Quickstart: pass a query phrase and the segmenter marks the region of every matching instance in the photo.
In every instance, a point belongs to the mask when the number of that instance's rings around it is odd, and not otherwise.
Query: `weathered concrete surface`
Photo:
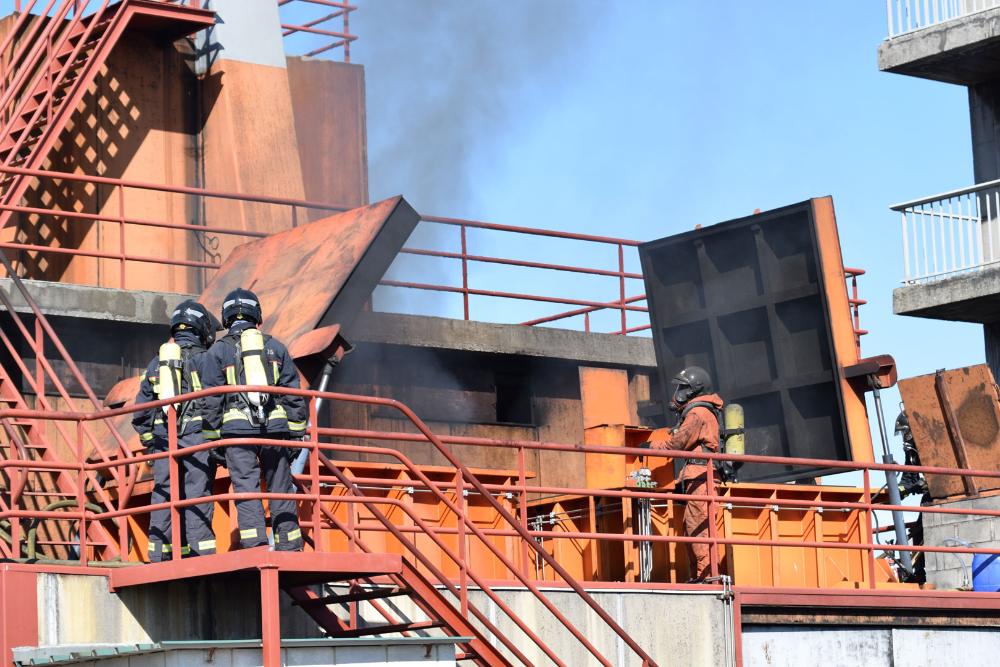
[[[653,368],[656,364],[651,338],[582,332],[562,329],[504,324],[497,324],[432,317],[370,312],[359,316],[352,330],[344,333],[350,340],[421,347],[518,355],[573,360],[591,363]]]
[[[270,0],[213,0],[211,7],[218,15],[217,23],[209,32],[211,44],[218,49],[217,58],[273,67],[285,68],[285,58],[278,4]]]
[[[82,667],[189,667],[199,665],[218,667],[262,667],[261,642],[237,642],[214,643],[210,646],[180,642],[166,642],[152,647],[142,646],[66,646],[54,650],[22,648],[14,650],[14,658],[24,664],[47,664],[51,659],[60,660],[59,664],[73,664]],[[455,638],[408,637],[385,640],[364,638],[354,639],[294,640],[282,643],[281,664],[298,667],[320,667],[330,665],[363,665],[367,667],[425,665],[432,667],[444,667],[455,664]],[[120,657],[104,657],[93,660],[82,659],[70,663],[61,661],[72,652],[81,655],[107,655],[113,650],[120,652]]]
[[[39,646],[94,644],[138,644],[171,641],[227,640],[251,639],[260,637],[259,589],[251,579],[220,578],[126,589],[119,594],[109,593],[105,576],[46,574],[38,577]],[[659,664],[726,666],[726,643],[720,640],[727,608],[715,592],[621,591],[603,589],[590,592],[596,600]],[[593,658],[533,596],[522,588],[495,589],[502,601],[513,609],[568,665],[594,664]],[[546,590],[545,594],[612,663],[623,667],[642,664],[574,593],[563,589]],[[470,600],[538,666],[551,663],[480,590],[470,590]],[[318,638],[320,634],[307,616],[282,597],[282,637],[287,638]],[[393,599],[393,612],[414,621],[427,620],[406,597]],[[385,622],[366,602],[358,608],[362,620],[373,623]],[[332,608],[337,614],[347,614],[343,605]]]
[[[352,342],[380,343],[429,348],[496,353],[570,360],[592,363],[654,368],[656,364],[651,340],[647,338],[583,332],[552,328],[477,322],[434,317],[368,312],[359,316],[353,328],[345,333]],[[172,309],[183,300],[198,296],[165,292],[136,291],[29,280],[25,284],[46,315],[52,316],[159,325],[168,324]],[[0,288],[10,295],[18,312],[28,312],[28,308],[9,279],[0,279]]]
[[[854,626],[848,627],[800,626],[744,626],[743,631],[743,663],[745,667],[801,667],[805,665],[836,665],[840,667],[912,667],[932,665],[936,667],[964,667],[995,664],[1000,648],[1000,633],[988,628],[969,628],[965,629],[933,628],[909,629]]]
[[[1000,70],[1000,7],[976,13],[889,39],[880,44],[878,51],[878,63],[880,70],[963,85],[970,85],[996,78]]]
[[[178,303],[193,296],[166,292],[157,292],[126,290],[33,280],[26,280],[25,284],[30,294],[47,316],[76,318],[158,325],[169,324],[170,314]],[[0,278],[0,289],[10,296],[17,312],[31,312],[20,293],[9,278]]]
[[[972,272],[946,277],[931,282],[900,286],[893,291],[893,314],[953,321],[987,323],[1000,320],[1000,266],[994,265]]]
[[[129,644],[188,640],[240,640],[260,637],[260,593],[256,578],[238,577],[191,580],[125,589],[118,594],[109,593],[107,577],[87,575],[42,574],[37,578],[39,646],[75,645],[96,643]],[[282,636],[288,638],[318,638],[322,635],[308,616],[282,595]]]
[[[1000,549],[1000,518],[996,517],[955,514],[923,513],[924,544],[930,546],[946,546],[945,539],[956,539],[978,548]],[[971,564],[973,556],[969,554],[926,553],[927,581],[940,589],[955,589],[966,583],[971,584],[972,576]],[[940,506],[958,509],[1000,510],[1000,495],[945,503]]]

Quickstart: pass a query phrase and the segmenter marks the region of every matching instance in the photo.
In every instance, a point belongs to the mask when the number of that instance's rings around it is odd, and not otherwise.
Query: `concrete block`
[[[997,520],[989,517],[983,517],[954,524],[954,536],[957,538],[973,544],[991,543],[994,539],[996,532]]]
[[[963,575],[961,569],[949,569],[933,572],[927,571],[927,581],[932,584],[937,588],[943,590],[954,590],[959,588],[963,583]]]
[[[498,324],[433,317],[373,312],[363,312],[357,317],[350,333],[352,341],[497,353],[582,361],[586,362],[655,368],[655,355],[651,339],[643,337],[590,333],[553,328]]]
[[[890,630],[859,627],[845,629],[784,626],[744,626],[743,639],[743,663],[745,667],[800,667],[804,665],[836,665],[840,667],[890,667],[891,639]]]
[[[251,649],[247,648],[229,650],[231,657],[231,667],[262,667],[262,650],[258,648]],[[197,662],[188,664],[198,664]]]
[[[335,649],[328,647],[301,647],[291,651],[286,651],[285,667],[308,667],[314,665],[331,664],[335,664]]]
[[[128,667],[167,667],[166,658],[166,653],[153,653],[145,655],[124,658]],[[190,665],[190,661],[179,663]],[[103,663],[97,663],[98,667],[102,667]]]
[[[892,629],[892,665],[934,665],[934,667],[969,667],[973,665],[988,665],[996,663],[997,656],[1000,652],[1000,634],[994,628],[971,628],[959,629],[937,628],[903,629]]]
[[[342,647],[338,646],[335,651],[334,664],[364,664],[368,663],[379,664],[385,664],[387,659],[385,646],[375,646],[362,646]]]
[[[221,57],[227,59],[274,67],[285,68],[286,65],[277,3],[270,0],[214,0],[212,7],[218,14],[219,20],[211,34],[211,41],[222,48]]]
[[[454,645],[418,645],[388,646],[386,650],[387,664],[397,667],[427,667],[431,665],[438,667],[455,664],[454,656],[455,650]]]

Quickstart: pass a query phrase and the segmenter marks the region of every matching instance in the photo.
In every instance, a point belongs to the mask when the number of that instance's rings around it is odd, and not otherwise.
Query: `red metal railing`
[[[278,6],[285,9],[284,15],[296,17],[282,22],[283,37],[310,36],[309,45],[302,55],[309,57],[315,57],[342,48],[343,62],[350,62],[350,44],[358,39],[358,35],[350,34],[349,15],[359,7],[337,0],[278,0]],[[38,0],[14,0],[14,12],[28,14],[33,11],[47,16],[52,10],[51,3],[43,8]],[[88,7],[89,0],[68,0],[69,12],[82,18],[88,16],[92,8]],[[201,9],[212,9],[204,0],[151,0],[168,4],[176,4]],[[339,31],[333,26],[339,18]]]
[[[578,317],[582,319],[584,331],[591,331],[591,314],[603,311],[618,312],[618,328],[609,333],[625,334],[648,330],[648,308],[644,305],[645,295],[628,296],[632,281],[642,281],[642,274],[626,270],[626,250],[633,256],[640,242],[632,240],[434,216],[422,216],[423,222],[459,229],[459,252],[422,248],[405,248],[402,253],[456,261],[460,263],[461,286],[386,279],[381,282],[383,286],[462,295],[462,309],[464,320],[474,319],[470,302],[472,297],[574,306],[573,310],[521,322],[532,326],[567,320]],[[479,288],[471,285],[470,266],[476,264],[502,266],[611,279],[615,295],[613,299],[589,299],[566,296],[543,295]],[[471,229],[508,235],[497,244],[495,237],[487,240],[491,246],[537,242],[556,241],[543,247],[552,255],[571,255],[571,246],[559,242],[578,242],[612,250],[616,258],[614,268],[597,268],[575,265],[535,261],[469,252]],[[643,314],[644,324],[629,326],[628,313]]]
[[[801,458],[664,451],[644,449],[435,435],[408,407],[390,399],[270,387],[267,391],[300,395],[310,399],[310,434],[306,443],[240,438],[178,450],[175,429],[171,428],[167,452],[137,456],[126,460],[85,462],[81,424],[131,413],[136,407],[87,413],[45,410],[0,409],[0,418],[66,422],[77,426],[75,460],[42,462],[22,460],[15,450],[11,458],[0,463],[0,470],[60,470],[81,476],[120,469],[119,477],[138,464],[161,458],[170,458],[172,502],[134,507],[121,506],[99,514],[86,508],[91,496],[82,483],[77,486],[75,509],[63,512],[22,509],[11,493],[0,514],[14,526],[21,519],[73,522],[81,541],[79,555],[82,563],[90,558],[87,524],[117,521],[117,530],[127,531],[124,519],[168,507],[172,513],[173,558],[180,558],[180,510],[188,505],[260,498],[290,498],[300,501],[301,524],[314,548],[322,549],[321,530],[336,530],[348,536],[351,549],[369,549],[359,535],[372,530],[390,533],[414,560],[429,570],[456,598],[463,614],[488,623],[468,597],[469,586],[477,586],[501,608],[542,653],[562,665],[552,649],[498,599],[488,581],[477,572],[477,564],[467,543],[472,540],[502,564],[511,577],[533,594],[602,664],[609,664],[578,629],[569,622],[539,588],[527,568],[528,556],[540,559],[641,657],[654,664],[624,631],[597,606],[583,588],[537,540],[607,541],[634,544],[706,543],[710,548],[712,576],[719,576],[722,546],[762,546],[859,551],[865,554],[868,589],[875,589],[878,576],[875,553],[900,551],[969,554],[1000,554],[1000,549],[957,546],[887,545],[876,543],[870,521],[862,527],[862,540],[850,541],[730,538],[719,536],[712,520],[706,537],[534,529],[526,514],[529,494],[577,494],[591,498],[634,499],[707,502],[714,517],[722,503],[801,510],[802,506],[826,510],[897,511],[964,515],[972,517],[1000,517],[1000,510],[928,506],[897,506],[878,501],[878,487],[873,486],[872,473],[888,471],[999,478],[999,471],[820,460]],[[738,487],[724,498],[718,495],[710,465],[708,494],[698,495],[658,489],[588,489],[529,483],[525,462],[528,451],[548,451],[578,456],[589,454],[659,458],[704,459],[798,466],[818,466],[862,473],[863,501],[853,502],[768,498],[741,494]],[[296,478],[303,490],[298,495],[225,493],[205,498],[179,500],[178,458],[204,448],[250,444],[309,449],[308,472]],[[412,476],[404,483],[435,495],[443,510],[456,519],[454,527],[442,520],[431,526],[399,498],[373,496],[362,490],[378,486],[395,489],[401,482],[349,474],[326,456],[333,453],[377,455],[395,460]],[[394,432],[318,427],[317,398],[397,409],[418,432]],[[518,459],[517,481],[503,484],[484,484],[453,454],[450,445],[509,449]],[[346,439],[427,443],[446,458],[455,473],[452,481],[433,481],[405,455],[389,447],[342,443]],[[407,535],[426,535],[458,568],[459,576],[448,578]],[[469,516],[465,501],[467,491],[486,501],[501,521],[500,527],[482,528]],[[359,527],[359,516],[353,508],[346,523],[331,512],[329,503],[363,507],[378,524]],[[498,537],[514,539],[521,556],[519,563],[493,542]],[[174,401],[255,388],[227,387],[205,390]],[[498,639],[525,664],[531,664],[515,642],[498,633]],[[15,557],[22,552],[19,540],[13,535],[9,544],[0,543],[4,556]],[[406,515],[408,524],[390,520],[382,506]],[[517,511],[510,510],[496,497],[508,495],[516,500]],[[980,603],[1000,607],[1000,597],[987,595]],[[457,535],[458,549],[442,538]],[[838,589],[838,594],[849,596],[855,591]],[[142,406],[146,408],[168,404],[162,401]]]
[[[383,287],[461,296],[461,316],[465,319],[496,319],[496,302],[532,304],[537,307],[569,306],[573,309],[530,319],[513,319],[522,314],[516,307],[506,320],[532,326],[560,322],[592,332],[594,315],[614,313],[614,328],[605,332],[628,335],[650,329],[644,293],[635,294],[643,275],[628,268],[637,264],[636,249],[640,241],[436,216],[422,216],[425,223],[447,229],[458,229],[454,250],[441,250],[449,242],[437,235],[433,247],[406,246],[400,254],[410,257],[427,258],[458,265],[453,284],[386,278],[380,283]],[[80,224],[112,225],[112,230],[103,237],[117,240],[117,248],[60,247],[21,240],[0,242],[0,248],[24,253],[109,260],[118,264],[118,288],[129,289],[126,267],[137,264],[155,264],[211,271],[218,268],[224,258],[211,252],[211,245],[203,240],[227,236],[248,240],[264,237],[265,233],[211,224],[195,224],[130,216],[128,202],[132,192],[154,192],[195,201],[201,211],[205,202],[214,200],[258,204],[273,208],[275,218],[290,227],[305,223],[316,213],[344,211],[346,206],[288,198],[248,195],[239,193],[34,169],[0,167],[0,172],[44,181],[89,184],[109,189],[105,213],[75,211],[0,203],[0,211]],[[140,254],[130,249],[128,229],[157,228],[180,231],[194,236],[206,250],[203,258],[178,259],[163,255]],[[547,284],[547,276],[580,276],[595,281],[585,286],[570,284],[563,287],[564,294],[489,289],[475,282],[473,267],[492,266],[495,270],[479,279],[484,281],[514,283],[518,272],[536,271],[539,278],[531,283]],[[566,256],[583,247],[609,250],[608,264],[595,267],[524,259],[525,240],[546,244],[541,251],[550,256]],[[866,302],[858,297],[857,278],[865,272],[859,269],[844,268],[850,283],[852,317],[858,338],[868,332],[859,329],[858,308]],[[517,247],[521,257],[479,252],[471,247],[476,240],[490,247]],[[582,298],[577,295],[593,289],[601,291],[612,298]],[[148,241],[133,244],[148,249]]]
[[[852,323],[855,335],[856,344],[859,357],[861,357],[861,337],[870,333],[866,330],[861,328],[860,321],[860,306],[867,304],[866,300],[860,298],[857,281],[858,277],[866,273],[864,269],[853,268],[844,266],[844,272],[848,281],[849,291],[849,303],[852,315]]]
[[[486,487],[407,406],[391,399],[271,387],[268,392],[302,396],[309,398],[310,425],[308,441],[304,443],[256,438],[236,438],[178,449],[173,407],[168,414],[168,451],[136,456],[124,460],[89,463],[84,459],[82,434],[77,441],[77,460],[42,464],[21,460],[15,450],[13,458],[0,462],[0,469],[39,468],[72,471],[80,475],[129,467],[163,458],[169,459],[171,500],[166,503],[115,509],[97,515],[86,508],[89,498],[82,483],[78,486],[75,511],[59,512],[18,509],[14,497],[0,514],[0,518],[16,523],[20,519],[52,520],[76,522],[80,537],[79,558],[85,565],[90,557],[85,537],[88,523],[122,519],[169,507],[172,519],[172,558],[178,562],[181,556],[180,510],[187,506],[212,501],[231,501],[261,498],[298,500],[309,518],[299,521],[315,549],[322,549],[321,529],[341,530],[357,543],[355,521],[346,526],[322,506],[323,501],[363,506],[385,529],[392,533],[412,557],[429,569],[450,592],[457,596],[463,615],[475,615],[525,666],[533,664],[506,635],[498,631],[485,614],[474,607],[467,594],[470,583],[479,587],[546,656],[558,665],[566,664],[533,630],[510,609],[468,562],[468,541],[476,541],[509,571],[601,665],[611,665],[581,630],[571,623],[535,582],[488,538],[487,532],[470,519],[465,509],[465,488],[486,500],[521,547],[545,561],[593,612],[606,625],[647,665],[657,664],[550,554],[534,541],[526,525],[500,503]],[[253,493],[232,493],[193,499],[180,499],[179,458],[205,449],[241,445],[265,445],[309,449],[308,475],[298,476],[303,489],[301,494]],[[382,406],[399,411],[454,469],[453,500],[406,457],[393,449],[320,442],[316,399]],[[396,458],[426,490],[433,492],[444,509],[454,515],[460,540],[458,554],[439,535],[448,533],[430,525],[399,499],[366,497],[358,485],[320,451],[364,452]],[[79,425],[97,419],[107,419],[208,395],[252,391],[251,387],[217,387],[169,400],[94,413],[15,409],[0,410],[0,419],[25,419],[70,422]],[[450,582],[410,539],[377,506],[386,504],[404,512],[421,534],[426,534],[460,569],[458,586]],[[22,544],[13,538],[5,555],[19,558]],[[354,495],[333,495],[323,488],[333,482]],[[330,474],[320,475],[321,466]],[[128,530],[119,523],[118,530]]]
[[[358,39],[357,35],[350,34],[349,16],[358,7],[339,0],[278,0],[279,8],[293,9],[295,18],[282,21],[283,36],[287,38],[295,36],[309,36],[313,38],[305,42],[310,45],[304,49],[303,55],[307,57],[316,57],[341,47],[344,62],[349,63],[351,43]],[[339,19],[340,29],[336,30],[333,25]],[[292,17],[293,13],[285,11],[282,16]]]

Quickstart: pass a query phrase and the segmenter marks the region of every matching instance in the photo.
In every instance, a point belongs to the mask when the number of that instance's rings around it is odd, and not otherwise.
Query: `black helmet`
[[[172,314],[170,325],[172,334],[181,329],[189,328],[195,332],[207,347],[214,342],[218,323],[203,305],[194,300],[186,300],[177,306]]]
[[[898,436],[902,436],[904,440],[911,436],[911,432],[908,418],[905,411],[901,411],[898,416],[895,422],[895,429],[894,434]]]
[[[224,327],[230,327],[235,320],[246,320],[258,324],[262,324],[262,311],[258,297],[253,292],[241,288],[237,288],[228,294],[225,298],[222,309],[222,322]]]
[[[706,370],[696,366],[691,366],[683,369],[672,378],[675,388],[671,402],[671,406],[678,410],[686,403],[695,397],[710,393],[712,389],[711,377]]]

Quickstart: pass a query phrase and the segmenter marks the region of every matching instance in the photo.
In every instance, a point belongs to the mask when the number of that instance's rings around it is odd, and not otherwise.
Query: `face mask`
[[[684,404],[688,402],[694,393],[694,391],[689,385],[683,384],[677,384],[672,397],[670,408],[676,412],[680,412]]]

